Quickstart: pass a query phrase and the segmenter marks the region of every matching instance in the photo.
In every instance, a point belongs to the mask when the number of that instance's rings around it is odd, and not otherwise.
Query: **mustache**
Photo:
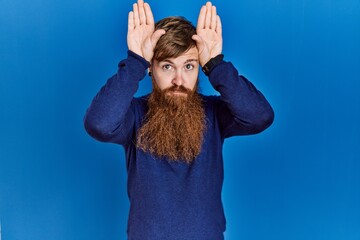
[[[176,92],[174,91],[179,92],[189,94],[193,92],[192,90],[185,87],[181,85],[179,86],[174,85],[174,86],[169,87],[163,90],[164,95],[165,94],[171,92]]]

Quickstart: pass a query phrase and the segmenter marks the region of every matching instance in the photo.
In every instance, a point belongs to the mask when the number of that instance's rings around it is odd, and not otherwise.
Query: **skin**
[[[188,50],[188,51],[176,58],[172,58],[161,61],[154,60],[151,68],[153,73],[154,78],[158,86],[162,90],[175,86],[182,86],[188,89],[193,90],[197,82],[198,75],[199,69],[199,62],[198,55],[199,57],[198,49],[195,47]],[[186,93],[179,91],[173,91],[167,94],[179,95],[177,96],[186,96]]]
[[[205,6],[202,6],[199,14],[196,29],[197,34],[191,37],[196,41],[197,47],[199,51],[199,55],[200,65],[203,66],[212,58],[217,56],[217,55],[221,54],[223,41],[222,40],[222,28],[221,21],[219,15],[217,15],[217,11],[215,6],[213,6],[211,2],[207,2]]]
[[[153,15],[150,6],[142,0],[138,0],[133,6],[133,10],[129,12],[128,19],[128,28],[127,41],[128,49],[141,56],[150,63],[153,60],[150,71],[152,71],[157,84],[162,90],[172,86],[183,86],[189,89],[194,89],[198,77],[199,65],[203,66],[212,58],[222,53],[222,28],[220,18],[215,7],[211,2],[207,2],[206,5],[202,6],[199,14],[196,29],[196,34],[191,37],[196,41],[196,48],[193,48],[176,58],[166,59],[161,62],[152,59],[154,54],[153,51],[159,38],[166,32],[162,29],[155,31],[155,25]],[[172,94],[182,96],[184,93],[174,91]]]

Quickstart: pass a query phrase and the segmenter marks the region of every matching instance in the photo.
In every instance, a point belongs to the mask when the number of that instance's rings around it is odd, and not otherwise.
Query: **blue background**
[[[222,18],[225,58],[230,61],[263,92],[274,108],[276,115],[274,124],[266,131],[258,135],[227,139],[224,146],[225,172],[223,198],[227,219],[226,240],[272,239],[281,240],[297,239],[360,240],[360,0],[284,0],[214,1]],[[0,215],[2,240],[36,240],[125,239],[128,208],[124,152],[121,146],[96,142],[84,132],[82,120],[87,107],[98,90],[117,69],[117,63],[126,56],[127,15],[133,1],[67,0],[58,1],[32,0],[0,0]],[[150,0],[156,21],[170,15],[183,15],[195,23],[203,1],[195,0],[172,1],[166,0]],[[214,93],[206,78],[201,74],[202,91],[207,94]],[[150,91],[149,79],[144,79],[137,95]]]

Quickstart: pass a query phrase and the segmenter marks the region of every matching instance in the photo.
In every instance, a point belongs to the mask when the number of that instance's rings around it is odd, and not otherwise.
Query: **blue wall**
[[[260,135],[237,137],[227,140],[224,147],[225,163],[225,179],[223,197],[227,219],[226,240],[274,239],[279,240],[299,239],[360,240],[360,115],[360,2],[356,0],[286,0],[219,1],[214,1],[222,18],[225,56],[264,93],[275,109],[276,119],[272,127]],[[125,239],[128,204],[126,192],[126,175],[123,149],[119,146],[96,142],[85,133],[82,123],[83,114],[97,91],[116,70],[118,61],[126,56],[126,37],[127,13],[131,8],[132,0],[94,1],[1,0],[0,5],[0,215],[2,238],[8,240],[34,240]],[[156,20],[171,15],[182,15],[196,23],[199,8],[205,2],[197,0],[170,1],[166,0],[150,0]],[[214,93],[205,77],[201,75],[203,93]],[[141,83],[139,95],[149,91],[149,79]]]

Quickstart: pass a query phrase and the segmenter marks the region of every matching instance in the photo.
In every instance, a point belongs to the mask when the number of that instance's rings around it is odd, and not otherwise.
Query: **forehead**
[[[193,47],[186,52],[178,56],[179,57],[165,59],[161,61],[157,61],[160,63],[161,62],[165,62],[169,61],[174,63],[177,64],[182,64],[189,60],[194,60],[198,61],[198,49],[195,47]]]

